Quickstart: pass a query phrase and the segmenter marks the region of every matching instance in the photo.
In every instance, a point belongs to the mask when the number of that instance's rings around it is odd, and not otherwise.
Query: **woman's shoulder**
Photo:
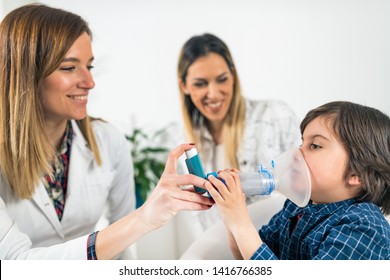
[[[108,150],[115,154],[124,147],[127,147],[128,150],[129,143],[126,139],[126,135],[118,128],[113,124],[109,122],[99,119],[94,119],[91,123],[93,131],[94,132],[96,141],[101,151],[109,149]]]
[[[96,133],[96,137],[103,138],[107,139],[108,138],[124,137],[124,133],[117,128],[116,126],[109,122],[99,119],[95,119],[91,122],[95,135]]]

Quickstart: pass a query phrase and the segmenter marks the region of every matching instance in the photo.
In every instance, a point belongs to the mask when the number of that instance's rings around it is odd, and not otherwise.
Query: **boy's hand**
[[[240,178],[237,169],[226,169],[218,172],[218,177],[223,180],[224,180],[225,184],[218,179],[211,175],[208,177],[209,181],[204,184],[216,203],[225,226],[231,231],[232,231],[244,221],[250,221],[250,219],[246,204],[246,197],[242,190]]]
[[[261,245],[262,241],[257,231],[252,222],[247,208],[245,195],[243,192],[239,175],[236,169],[226,169],[218,172],[219,178],[225,181],[225,184],[218,179],[211,175],[207,178],[210,180],[205,183],[206,188],[216,203],[223,221],[228,232],[228,236],[229,244],[233,254],[237,258],[249,259]]]

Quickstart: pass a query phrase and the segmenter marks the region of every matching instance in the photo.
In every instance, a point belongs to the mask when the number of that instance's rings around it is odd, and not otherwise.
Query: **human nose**
[[[92,89],[95,87],[95,83],[92,74],[89,69],[84,69],[81,74],[81,78],[79,83],[79,87],[87,89]]]
[[[217,97],[220,93],[218,86],[214,83],[210,83],[208,87],[208,92],[207,96],[210,98]]]
[[[303,158],[304,160],[305,158],[305,154],[304,149],[301,145],[301,147],[299,147],[299,151]]]

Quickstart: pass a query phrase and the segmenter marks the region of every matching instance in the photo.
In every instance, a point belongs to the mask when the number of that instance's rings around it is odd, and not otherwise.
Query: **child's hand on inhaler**
[[[211,174],[213,176],[220,181],[226,186],[226,181],[219,176],[220,172],[226,172],[239,174],[241,172],[237,169],[233,168],[227,168],[223,170],[219,170],[218,173],[214,172],[207,173],[207,177],[208,179]]]
[[[210,182],[211,182],[209,175],[210,177],[210,175],[222,182],[225,187],[227,186],[227,183],[225,179],[223,179],[224,175],[225,177],[227,173],[229,176],[233,176],[237,179],[235,181],[235,185],[239,184],[241,188],[241,184],[239,175],[240,171],[238,169],[232,168],[227,168],[223,170],[219,170],[218,173],[214,172],[211,172],[207,174],[207,177]],[[212,182],[215,188],[216,184],[215,181]],[[219,183],[218,185],[220,185]]]

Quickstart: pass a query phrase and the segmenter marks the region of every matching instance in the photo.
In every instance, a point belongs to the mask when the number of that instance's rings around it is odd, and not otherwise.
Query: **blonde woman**
[[[229,167],[233,167],[245,171],[257,171],[259,163],[277,156],[286,150],[299,144],[298,121],[292,109],[285,102],[270,99],[252,100],[242,97],[238,72],[228,47],[221,39],[210,33],[192,37],[183,45],[178,62],[178,77],[182,112],[187,140],[196,143],[206,172],[215,171]],[[200,213],[190,213],[198,217],[198,231],[203,231],[219,219],[216,209]],[[259,98],[263,96],[259,92]]]
[[[19,8],[9,13],[2,21],[0,27],[0,146],[0,259],[32,258],[45,259],[112,259],[145,234],[165,224],[181,209],[198,210],[207,209],[213,204],[210,200],[192,192],[183,192],[179,185],[204,184],[205,180],[192,176],[177,176],[175,166],[178,157],[193,145],[184,144],[173,150],[169,156],[165,170],[150,199],[141,207],[134,211],[134,188],[133,171],[129,145],[124,136],[110,124],[88,117],[86,107],[90,91],[95,85],[91,71],[94,59],[91,43],[91,32],[86,22],[79,16],[63,10],[37,4],[31,4]],[[105,206],[108,205],[107,218],[111,225],[99,232],[94,230]]]

